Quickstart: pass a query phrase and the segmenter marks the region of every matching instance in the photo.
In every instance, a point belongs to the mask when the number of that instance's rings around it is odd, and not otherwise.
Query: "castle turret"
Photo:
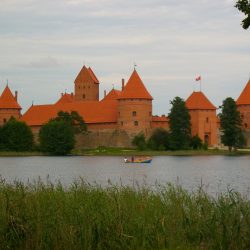
[[[118,98],[118,127],[119,129],[128,131],[131,134],[135,134],[141,131],[143,131],[146,135],[150,132],[151,128],[152,116],[152,101],[153,99],[145,87],[141,79],[136,70],[134,70],[130,78]]]
[[[75,100],[78,101],[99,101],[99,81],[90,67],[88,68],[85,66],[83,66],[83,67],[76,78],[74,82],[75,84]]]
[[[20,110],[21,112],[21,106],[18,104],[17,99],[18,94],[16,90],[15,95],[15,97],[12,93],[7,85],[4,90],[0,98],[0,125],[1,125],[5,123],[12,117],[13,117],[16,119],[20,119],[21,115]]]
[[[242,123],[244,130],[250,130],[250,78],[249,80],[241,94],[237,100],[238,101],[236,101],[239,112],[241,113]]]
[[[206,145],[212,146],[217,145],[217,125],[216,108],[201,91],[197,92],[194,92],[190,95],[186,101],[186,107],[188,108],[191,118],[191,130],[192,136],[198,135],[201,139],[204,142],[208,144]]]

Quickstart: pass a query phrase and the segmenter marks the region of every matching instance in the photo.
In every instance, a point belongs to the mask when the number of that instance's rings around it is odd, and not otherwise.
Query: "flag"
[[[196,81],[200,81],[201,80],[201,76],[199,76],[195,78]]]

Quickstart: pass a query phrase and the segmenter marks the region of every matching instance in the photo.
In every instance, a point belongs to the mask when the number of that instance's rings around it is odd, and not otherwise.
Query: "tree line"
[[[170,102],[171,108],[169,115],[169,131],[162,128],[158,128],[154,130],[151,136],[146,140],[145,136],[142,132],[134,137],[132,143],[140,150],[148,149],[155,150],[168,150],[207,149],[207,144],[202,142],[201,138],[197,135],[191,136],[191,128],[190,115],[188,110],[185,105],[185,101],[179,97],[175,97],[173,101]],[[245,142],[241,127],[242,127],[242,120],[236,104],[234,100],[230,97],[224,100],[222,106],[220,107],[221,111],[219,115],[220,123],[221,141],[224,145],[228,147],[230,151],[235,150],[240,147],[244,146]]]
[[[56,118],[50,120],[40,128],[38,139],[38,143],[34,143],[34,138],[31,129],[24,122],[18,121],[12,118],[2,126],[0,126],[0,151],[39,151],[49,153],[55,155],[65,155],[71,152],[75,145],[75,134],[84,133],[87,131],[87,127],[82,117],[77,112],[73,111],[71,113],[60,111]],[[136,135],[132,142],[138,149],[143,150],[147,148],[154,150],[176,150],[199,149],[206,149],[207,145],[200,139],[198,135],[191,137],[191,125],[189,112],[185,105],[185,101],[178,96],[170,102],[172,106],[169,115],[169,124],[170,130],[168,131],[162,128],[155,129],[147,141],[143,133]],[[223,144],[229,147],[229,150],[236,149],[244,145],[244,139],[241,128],[242,122],[240,115],[235,102],[232,98],[226,98],[223,102],[219,116],[221,124],[221,140]]]

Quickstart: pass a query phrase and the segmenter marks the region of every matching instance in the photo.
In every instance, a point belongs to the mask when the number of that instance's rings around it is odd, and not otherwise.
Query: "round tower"
[[[138,132],[143,132],[146,136],[150,133],[151,129],[152,115],[152,101],[153,99],[145,87],[136,70],[135,69],[129,80],[118,98],[118,129],[127,131],[130,135],[134,135],[140,133]]]

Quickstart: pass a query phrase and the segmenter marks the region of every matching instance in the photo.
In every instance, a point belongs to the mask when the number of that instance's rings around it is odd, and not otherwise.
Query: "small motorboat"
[[[137,158],[131,157],[131,159],[124,158],[124,162],[127,163],[151,163],[152,159],[151,157],[139,157]]]

